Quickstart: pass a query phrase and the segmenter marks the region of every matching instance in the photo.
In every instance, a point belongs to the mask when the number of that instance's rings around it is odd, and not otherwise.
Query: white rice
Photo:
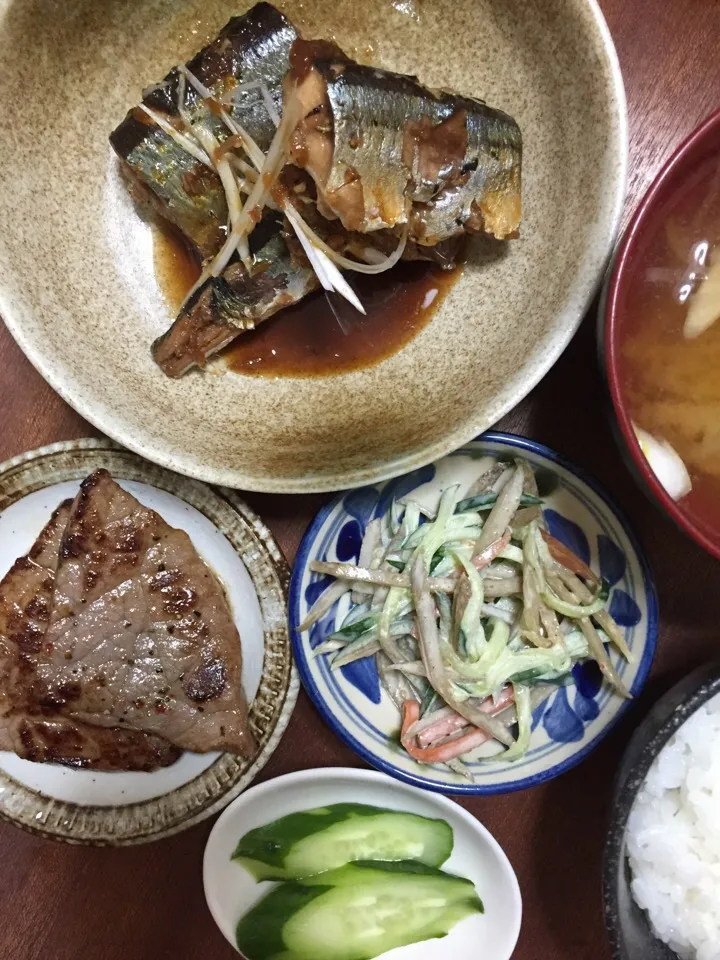
[[[681,957],[702,960],[720,960],[720,698],[719,694],[693,714],[674,735],[655,760],[637,797],[628,822],[627,847],[633,876],[632,893],[640,907],[647,910],[656,935]]]

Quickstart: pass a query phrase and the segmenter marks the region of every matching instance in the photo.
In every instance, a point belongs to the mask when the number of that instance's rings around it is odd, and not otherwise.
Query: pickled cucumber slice
[[[392,880],[393,875],[406,876],[410,874],[441,880],[451,879],[454,883],[464,884],[468,895],[474,894],[475,890],[472,881],[446,872],[438,868],[414,861],[356,861],[326,872],[294,881],[304,887],[326,886],[333,887]]]
[[[232,855],[258,879],[290,879],[310,876],[334,869],[356,860],[415,860],[431,866],[440,866],[450,856],[453,846],[453,831],[445,821],[366,805],[343,803],[292,814],[249,832],[241,839]]]
[[[483,906],[471,882],[420,864],[371,863],[352,864],[305,882],[290,881],[279,885],[245,915],[237,926],[237,946],[248,960],[369,960],[397,947],[447,935],[454,925],[469,915],[483,912]]]

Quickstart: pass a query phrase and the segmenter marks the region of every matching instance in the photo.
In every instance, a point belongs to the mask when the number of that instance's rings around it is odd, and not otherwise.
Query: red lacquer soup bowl
[[[720,558],[720,282],[720,109],[705,120],[679,148],[660,173],[639,206],[619,246],[606,286],[600,313],[599,344],[623,450],[634,473],[663,510],[707,551]],[[674,500],[652,468],[637,437],[638,427],[663,445],[669,445],[686,467],[693,489]],[[707,301],[712,288],[711,313],[717,300],[718,319],[697,335],[689,336],[688,315],[704,287],[703,300]]]

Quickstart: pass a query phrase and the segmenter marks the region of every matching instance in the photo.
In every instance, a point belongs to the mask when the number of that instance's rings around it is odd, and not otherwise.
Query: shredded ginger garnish
[[[187,152],[217,173],[225,192],[229,216],[228,235],[219,252],[203,270],[198,280],[186,296],[183,307],[209,278],[220,276],[237,252],[249,274],[252,268],[248,239],[266,207],[278,208],[272,194],[290,154],[291,138],[302,116],[299,99],[291,94],[280,117],[267,87],[262,81],[238,85],[218,99],[185,65],[179,65],[178,109],[186,127],[186,132],[179,131],[160,114],[142,104],[142,109]],[[347,258],[330,247],[309,225],[288,198],[284,196],[279,203],[295,233],[323,289],[340,294],[359,312],[366,313],[361,302],[338,268],[366,274],[378,274],[392,268],[401,258],[406,246],[408,230],[404,229],[392,254],[385,256],[368,247],[368,258],[376,262],[365,263]],[[254,139],[228,110],[226,104],[233,103],[236,93],[258,89],[270,117],[277,129],[266,154]],[[250,165],[233,149],[225,149],[206,125],[192,122],[184,107],[186,82],[205,100],[213,103],[214,110],[234,137],[239,138]],[[242,205],[242,193],[248,196]]]

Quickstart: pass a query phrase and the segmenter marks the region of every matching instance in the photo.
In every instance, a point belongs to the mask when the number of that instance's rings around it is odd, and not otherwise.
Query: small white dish
[[[409,786],[380,773],[357,769],[329,768],[291,773],[249,789],[228,806],[214,826],[205,849],[203,871],[205,895],[212,915],[225,938],[235,947],[235,931],[239,920],[273,885],[269,882],[257,883],[247,870],[230,859],[239,839],[248,831],[294,812],[345,802],[363,803],[445,820],[454,832],[454,850],[442,869],[473,880],[486,912],[465,919],[452,929],[448,936],[395,949],[382,955],[383,960],[474,960],[480,957],[510,960],[519,935],[522,912],[521,894],[515,873],[502,848],[482,824],[463,808],[447,798]]]

